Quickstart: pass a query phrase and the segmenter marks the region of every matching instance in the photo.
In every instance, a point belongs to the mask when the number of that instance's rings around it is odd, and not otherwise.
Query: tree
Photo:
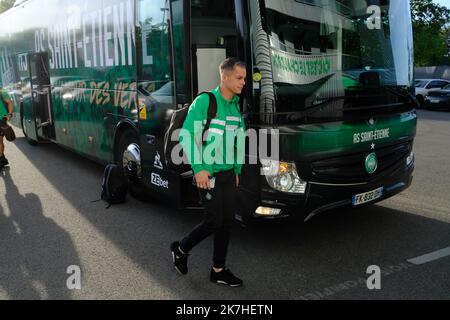
[[[446,64],[450,64],[449,52],[447,42],[448,33],[450,29],[449,20],[450,22],[450,9],[435,3],[431,0],[411,0],[411,8],[413,20],[413,26],[415,49],[415,56],[416,66],[432,66]]]
[[[4,12],[12,7],[15,1],[16,0],[0,0],[0,14]]]

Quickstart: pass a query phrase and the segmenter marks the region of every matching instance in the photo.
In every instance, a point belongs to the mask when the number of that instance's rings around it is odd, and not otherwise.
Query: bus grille
[[[311,163],[313,176],[318,182],[341,183],[355,183],[366,182],[375,179],[381,175],[386,174],[396,169],[400,166],[405,164],[406,159],[410,154],[412,150],[412,143],[408,142],[392,146],[376,149],[375,152],[378,158],[378,169],[374,174],[370,175],[365,168],[365,160],[370,152],[365,152],[316,161]]]

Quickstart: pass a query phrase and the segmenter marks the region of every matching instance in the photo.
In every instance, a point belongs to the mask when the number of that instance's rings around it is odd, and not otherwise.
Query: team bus
[[[248,80],[240,101],[247,129],[266,133],[259,136],[256,152],[247,147],[239,194],[239,217],[268,219],[294,217],[307,221],[317,214],[334,208],[363,206],[376,203],[399,193],[411,185],[414,167],[413,143],[416,133],[417,118],[414,91],[412,27],[409,0],[157,0],[18,0],[13,8],[0,16],[0,83],[12,96],[17,111],[12,123],[21,127],[29,143],[53,142],[99,162],[123,164],[133,185],[134,193],[167,200],[184,208],[200,208],[201,204],[189,168],[182,170],[169,169],[165,159],[164,138],[174,111],[193,101],[198,93],[215,88],[219,82],[218,65],[227,57],[236,56],[247,63]],[[269,145],[270,152],[261,152],[263,145]]]

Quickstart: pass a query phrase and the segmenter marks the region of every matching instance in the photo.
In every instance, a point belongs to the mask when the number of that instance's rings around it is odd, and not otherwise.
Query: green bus
[[[414,98],[413,47],[410,8],[408,0],[128,0],[18,0],[12,9],[0,15],[0,85],[10,93],[17,111],[12,123],[22,128],[29,143],[53,142],[98,162],[123,164],[133,185],[132,190],[136,195],[166,200],[184,209],[201,207],[196,188],[192,184],[192,173],[187,166],[182,170],[169,169],[165,157],[164,140],[173,112],[194,100],[198,93],[214,88],[219,83],[218,64],[227,57],[235,56],[246,62],[249,77],[240,101],[247,128],[260,139],[247,148],[239,193],[239,219],[297,218],[306,221],[317,214],[334,208],[363,206],[373,204],[400,193],[411,185],[414,168],[413,144],[417,127],[416,102]]]

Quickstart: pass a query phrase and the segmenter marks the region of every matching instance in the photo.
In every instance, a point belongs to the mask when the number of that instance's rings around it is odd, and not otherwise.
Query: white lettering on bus
[[[386,139],[390,138],[390,128],[385,128],[387,129],[369,131],[360,133],[355,133],[353,137],[353,143],[355,144],[367,142],[371,142],[379,140]]]
[[[109,45],[110,41],[112,38],[112,33],[108,31],[108,16],[110,16],[112,12],[112,11],[111,7],[106,7],[104,11],[104,36],[105,54],[106,66],[113,66],[114,64],[114,60],[110,58],[109,57]]]
[[[83,45],[84,43],[83,49],[84,57],[85,67],[91,67],[92,65],[91,61],[88,59],[87,50],[88,45],[91,37],[87,36],[86,29],[87,22],[88,18],[89,17],[85,16],[83,18]]]
[[[48,46],[50,51],[49,58],[49,64],[51,69],[55,69],[56,65],[55,67],[54,54],[55,56],[54,51],[51,41],[50,40],[52,31],[50,28],[47,30],[48,38]],[[40,48],[36,48],[36,52],[39,52],[43,50]]]
[[[80,7],[74,5],[70,7],[68,20],[61,24],[51,25],[46,29],[35,30],[35,52],[49,51],[49,63],[51,69],[68,69],[82,67],[95,67],[133,66],[133,48],[136,42],[134,27],[134,2],[130,0],[125,0],[112,6],[108,6],[92,12],[82,12]],[[81,41],[77,41],[77,33],[82,37]],[[78,59],[79,56],[83,57],[80,64]]]

